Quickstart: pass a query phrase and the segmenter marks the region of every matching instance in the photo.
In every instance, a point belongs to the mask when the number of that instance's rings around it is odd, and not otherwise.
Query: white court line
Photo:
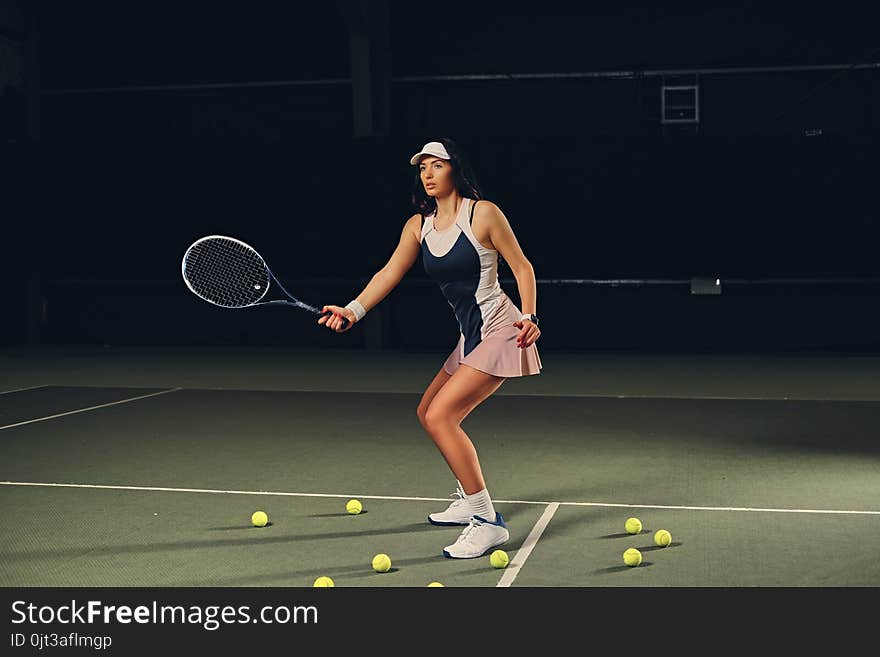
[[[692,395],[685,393],[679,395],[596,393],[516,392],[500,392],[496,395],[508,397],[542,397],[567,398],[624,399],[660,400],[713,400],[736,401],[810,401],[833,402],[880,402],[880,398],[830,397],[771,396],[759,397],[735,396]],[[385,389],[381,390],[354,390],[318,388],[271,388],[261,389],[249,387],[208,387],[196,386],[181,388],[188,390],[196,390],[235,392],[277,392],[308,393],[375,394],[423,395],[424,391],[420,389],[408,390]]]
[[[45,387],[47,387],[47,383],[23,388],[3,391],[0,391],[0,395],[35,389]]]
[[[547,507],[520,548],[516,553],[514,559],[510,561],[497,587],[509,587],[514,580],[558,508],[560,503],[551,503]]]
[[[568,393],[538,392],[534,393],[524,392],[507,392],[503,396],[513,396],[561,397],[609,399],[673,400],[681,400],[686,401],[697,400],[750,401],[810,401],[833,402],[880,402],[880,397],[867,398],[847,397],[791,396],[771,395],[759,397],[738,396],[704,395],[683,393],[679,395],[657,394],[627,394],[605,393]]]
[[[180,390],[180,387],[167,390],[161,391],[144,395],[81,409],[66,412],[40,418],[33,419],[3,426],[0,426],[0,430],[11,428],[51,419],[68,415],[80,413],[111,406],[167,393]]]
[[[503,392],[499,391],[496,395],[508,397],[594,398],[599,399],[686,400],[765,401],[803,401],[826,402],[864,402],[873,403],[880,402],[880,397],[852,397],[787,396],[773,395],[758,397],[740,396],[694,395],[683,393],[679,395],[647,394],[633,394],[576,392],[568,393],[546,392]],[[424,391],[419,389],[348,390],[344,389],[279,387],[269,388],[210,386],[179,386],[175,390],[244,392],[336,393],[343,394],[364,394],[379,395],[383,394],[422,395]],[[130,388],[159,387],[168,383],[153,385],[83,385],[61,384],[65,387],[83,388],[108,387],[123,389]],[[12,390],[6,392],[16,392],[20,390]],[[33,386],[37,388],[47,386]]]
[[[880,511],[874,510],[847,510],[813,509],[770,508],[752,507],[728,507],[677,505],[636,504],[626,503],[590,502],[559,502],[560,505],[571,506],[585,506],[631,508],[644,508],[678,510],[730,511],[753,512],[824,514],[880,515]],[[551,502],[507,500],[506,503],[517,504],[551,504]]]
[[[114,485],[63,483],[29,482],[0,481],[0,485],[13,486],[58,487],[145,491],[195,493],[227,494],[236,495],[257,495],[303,497],[342,498],[347,498],[414,501],[449,501],[449,497],[443,498],[390,496],[377,496],[354,494],[333,494],[263,491],[250,491],[188,488],[158,487]]]
[[[837,402],[880,402],[880,397],[866,398],[842,397],[794,396],[773,395],[760,397],[738,396],[704,395],[683,393],[679,395],[657,394],[629,394],[593,392],[503,392],[499,391],[496,395],[510,397],[543,397],[568,398],[670,400],[713,400],[736,401],[814,401]],[[188,390],[224,391],[229,392],[240,391],[310,393],[322,393],[331,392],[343,394],[364,394],[379,395],[384,394],[421,395],[425,392],[421,389],[388,389],[376,390],[312,388],[303,388],[283,387],[262,389],[249,387],[210,387],[196,386],[182,388]]]
[[[56,487],[146,491],[248,495],[333,498],[348,498],[411,501],[435,501],[448,502],[449,498],[398,496],[382,496],[351,493],[342,494],[235,490],[137,486],[41,482],[26,482],[0,481],[0,485],[13,486]],[[493,503],[506,504],[525,504],[546,506],[550,505],[665,509],[672,510],[692,510],[789,513],[826,514],[880,515],[880,511],[876,510],[791,509],[781,508],[731,507],[637,504],[622,503],[588,502],[533,501],[525,500],[493,500]]]

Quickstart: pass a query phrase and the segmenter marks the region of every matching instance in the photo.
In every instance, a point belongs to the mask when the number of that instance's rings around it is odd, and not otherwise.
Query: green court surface
[[[880,359],[870,356],[817,357],[542,354],[543,375],[508,381],[461,425],[477,446],[490,491],[511,532],[508,569],[492,569],[487,556],[471,560],[444,559],[441,549],[454,541],[460,529],[428,525],[426,514],[446,507],[455,481],[414,414],[422,391],[442,362],[442,354],[319,353],[290,350],[77,349],[0,351],[0,586],[311,586],[316,576],[329,575],[339,587],[422,587],[435,580],[452,587],[679,587],[878,586],[880,565],[874,554],[880,535],[880,392],[877,385]],[[392,571],[376,574],[369,562],[380,551],[391,555]],[[631,546],[643,551],[641,566],[625,567],[621,553]],[[653,533],[662,527],[672,532],[672,546],[654,546]],[[627,535],[623,522],[632,515],[643,521],[642,534]],[[269,526],[251,527],[250,516],[257,508],[268,512]],[[355,496],[365,504],[363,514],[348,515],[344,503]]]

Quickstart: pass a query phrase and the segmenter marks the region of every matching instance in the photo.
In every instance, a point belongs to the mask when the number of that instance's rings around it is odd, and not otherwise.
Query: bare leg
[[[450,378],[452,375],[448,374],[442,366],[423,394],[417,410],[417,415],[421,424],[427,431],[426,420],[426,414],[429,407],[435,396]]]
[[[424,395],[430,392],[435,383],[439,383],[424,413],[423,426],[432,438],[467,495],[475,494],[486,487],[475,447],[466,433],[461,429],[460,424],[468,414],[501,386],[505,379],[485,373],[465,365],[460,365],[452,376],[442,372],[448,379],[442,383],[437,382],[442,378],[440,372]]]

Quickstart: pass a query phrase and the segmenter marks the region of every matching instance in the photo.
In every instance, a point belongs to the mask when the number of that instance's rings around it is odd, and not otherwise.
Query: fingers
[[[337,332],[340,332],[343,326],[343,319],[341,315],[335,312],[329,316],[328,325],[331,329]]]
[[[516,340],[517,347],[521,348],[525,348],[534,343],[540,335],[540,330],[536,329],[538,327],[530,322],[526,323],[520,320],[513,323],[514,327],[522,329],[519,333]]]
[[[535,326],[521,332],[517,337],[517,346],[520,348],[526,348],[535,342],[540,335],[540,331]]]
[[[322,315],[318,320],[318,325],[324,325],[329,329],[339,332],[343,332],[349,329],[352,324],[349,318],[345,317],[341,307],[329,305],[322,307],[322,313],[327,313]]]

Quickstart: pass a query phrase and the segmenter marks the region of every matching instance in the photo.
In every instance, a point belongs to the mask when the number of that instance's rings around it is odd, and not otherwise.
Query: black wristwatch
[[[521,322],[523,320],[528,320],[535,324],[537,327],[538,323],[538,318],[536,315],[532,314],[523,314],[521,318]]]

